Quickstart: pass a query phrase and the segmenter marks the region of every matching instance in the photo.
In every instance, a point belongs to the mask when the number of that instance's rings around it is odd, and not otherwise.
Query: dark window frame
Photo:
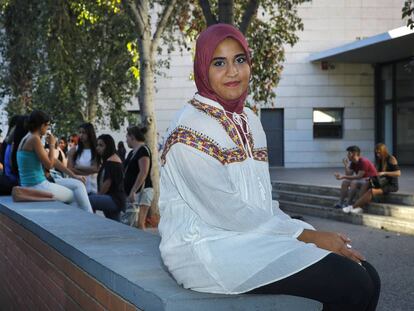
[[[331,107],[316,107],[318,108],[313,108],[312,112],[313,132],[313,139],[343,139],[344,108]],[[340,122],[330,122],[332,123],[324,122],[315,122],[313,118],[314,118],[314,114],[315,110],[322,111],[340,111]],[[331,133],[328,135],[325,133]]]

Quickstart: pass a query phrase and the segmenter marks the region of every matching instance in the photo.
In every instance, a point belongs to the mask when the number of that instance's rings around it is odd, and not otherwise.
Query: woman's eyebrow
[[[225,57],[216,57],[212,59],[212,61],[219,60],[224,60],[227,58]],[[245,53],[241,53],[236,55],[232,58],[237,58],[241,56],[246,56],[246,55]]]
[[[212,59],[212,61],[219,60],[224,60],[227,58],[223,57],[216,57]]]

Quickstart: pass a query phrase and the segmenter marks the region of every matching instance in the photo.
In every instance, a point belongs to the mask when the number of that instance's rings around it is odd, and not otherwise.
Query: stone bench
[[[36,202],[16,203],[9,197],[0,197],[0,278],[3,280],[0,285],[0,305],[5,306],[9,305],[16,309],[36,305],[38,309],[54,310],[59,307],[65,309],[104,310],[175,310],[179,311],[226,310],[298,310],[322,310],[322,305],[318,302],[304,298],[282,295],[222,295],[198,293],[181,288],[168,273],[162,262],[158,247],[160,238],[153,234],[141,231],[58,202]]]

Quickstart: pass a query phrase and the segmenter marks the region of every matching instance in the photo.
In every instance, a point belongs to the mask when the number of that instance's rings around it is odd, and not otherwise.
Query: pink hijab
[[[197,87],[198,93],[202,96],[220,103],[226,111],[240,113],[243,111],[244,103],[248,93],[247,90],[237,99],[233,100],[224,100],[216,94],[210,86],[208,75],[210,64],[215,50],[221,41],[229,37],[234,39],[240,43],[246,55],[249,66],[251,62],[248,44],[244,36],[238,29],[231,25],[227,24],[216,24],[209,27],[200,33],[196,43],[196,51],[194,65],[195,82]]]

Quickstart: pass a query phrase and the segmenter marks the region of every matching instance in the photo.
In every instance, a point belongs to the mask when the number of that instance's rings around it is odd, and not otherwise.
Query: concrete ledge
[[[0,197],[0,213],[29,231],[109,289],[139,309],[148,310],[200,311],[207,310],[259,310],[263,311],[287,310],[291,311],[314,310],[322,310],[322,305],[318,302],[304,298],[282,295],[223,295],[203,294],[184,289],[177,284],[168,273],[163,265],[158,249],[159,237],[112,221],[98,216],[89,214],[67,205],[57,202],[44,202],[14,203],[10,197]]]

